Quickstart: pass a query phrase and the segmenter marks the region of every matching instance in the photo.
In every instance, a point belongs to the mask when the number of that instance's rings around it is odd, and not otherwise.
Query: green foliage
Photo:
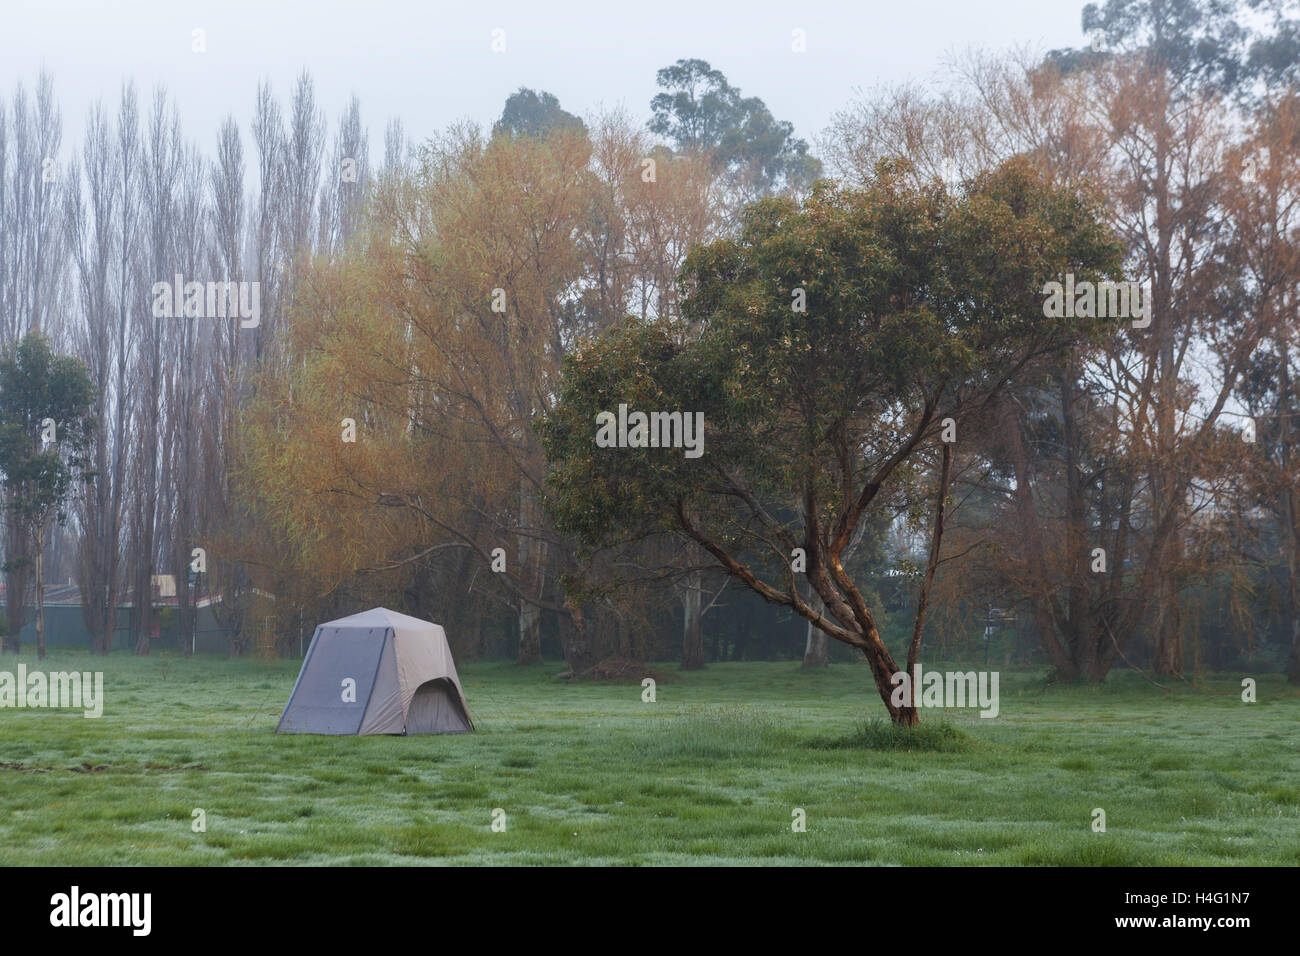
[[[85,365],[79,359],[55,355],[46,336],[35,329],[0,353],[0,469],[11,513],[34,533],[50,519],[65,520],[64,504],[76,483],[91,479],[89,448],[94,422],[92,411],[96,391]],[[50,421],[53,425],[53,441],[46,440]]]

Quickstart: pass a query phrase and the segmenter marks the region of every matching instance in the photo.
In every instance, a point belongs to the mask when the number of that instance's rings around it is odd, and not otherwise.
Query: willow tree
[[[918,722],[912,702],[892,703],[898,665],[883,640],[863,590],[846,569],[845,554],[861,525],[877,515],[913,460],[986,407],[1009,383],[1037,373],[1039,362],[1102,327],[1102,319],[1045,317],[1042,288],[1063,271],[1093,278],[1116,271],[1120,251],[1091,200],[1045,184],[1025,161],[1014,161],[976,178],[960,193],[935,182],[918,183],[903,163],[883,162],[864,189],[848,189],[823,181],[806,200],[768,198],[746,209],[740,235],[693,249],[682,272],[683,322],[629,322],[569,356],[564,366],[560,402],[541,428],[551,467],[547,500],[559,527],[592,549],[662,533],[681,532],[698,544],[720,570],[773,604],[792,609],[827,634],[863,652],[883,703],[897,724]],[[679,414],[682,425],[703,420],[702,447],[687,432],[646,447],[631,415],[636,411]],[[634,425],[611,437],[610,414]]]
[[[598,120],[591,133],[565,127],[540,135],[486,135],[472,127],[455,128],[423,149],[417,170],[376,190],[352,247],[336,260],[301,264],[296,275],[292,317],[278,340],[287,362],[268,369],[243,417],[240,491],[260,527],[237,545],[268,578],[264,588],[316,603],[335,595],[418,590],[417,582],[456,566],[467,587],[508,604],[516,622],[519,664],[540,660],[544,616],[555,620],[569,668],[580,674],[596,662],[597,649],[582,606],[570,601],[557,582],[573,565],[570,546],[537,503],[547,466],[533,427],[557,393],[560,361],[578,337],[599,330],[647,301],[656,312],[671,305],[659,280],[694,230],[711,227],[709,179],[692,160],[671,162],[646,175],[647,140],[613,117]],[[342,420],[355,425],[345,439]]]

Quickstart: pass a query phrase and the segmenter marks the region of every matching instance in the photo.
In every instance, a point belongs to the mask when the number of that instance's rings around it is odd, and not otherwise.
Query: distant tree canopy
[[[1090,68],[1109,56],[1138,53],[1150,69],[1167,71],[1189,87],[1209,87],[1225,93],[1237,89],[1249,72],[1245,58],[1249,33],[1242,23],[1242,4],[1237,0],[1108,0],[1104,3],[1089,3],[1083,9],[1081,19],[1082,32],[1095,38],[1093,48],[1052,50],[1045,61],[1064,72]],[[1258,58],[1270,62],[1286,49],[1276,45],[1284,37],[1280,34],[1258,45]],[[1260,6],[1260,0],[1246,0],[1250,6]]]
[[[584,122],[578,117],[562,109],[558,99],[553,94],[523,87],[507,98],[501,118],[493,125],[493,135],[542,136],[556,129],[569,129],[581,132],[587,131]]]
[[[807,141],[794,137],[792,123],[776,120],[760,97],[742,97],[740,90],[729,83],[723,74],[702,59],[681,59],[657,72],[657,85],[664,90],[652,99],[649,130],[670,140],[677,149],[710,153],[718,167],[750,176],[760,188],[770,191],[782,185],[806,187],[821,174],[821,162],[809,154]]]
[[[1262,78],[1267,84],[1293,86],[1300,77],[1300,4],[1293,0],[1248,0],[1251,7],[1271,12],[1273,17],[1272,32],[1253,38],[1248,49],[1246,65],[1249,76]]]

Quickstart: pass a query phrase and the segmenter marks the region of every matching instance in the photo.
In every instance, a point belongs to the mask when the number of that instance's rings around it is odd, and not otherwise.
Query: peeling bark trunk
[[[916,726],[919,722],[919,715],[914,705],[910,703],[899,705],[893,704],[893,695],[896,687],[892,678],[899,670],[891,655],[878,634],[873,628],[867,639],[866,645],[862,648],[871,668],[878,692],[890,715],[891,721],[901,726]]]

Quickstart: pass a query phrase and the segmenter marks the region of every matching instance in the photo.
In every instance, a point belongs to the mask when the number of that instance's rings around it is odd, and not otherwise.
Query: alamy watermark
[[[103,672],[54,672],[47,674],[40,671],[28,672],[25,663],[17,665],[17,673],[0,670],[0,707],[68,709],[81,709],[85,718],[100,718],[103,712]]]
[[[618,412],[601,411],[594,417],[598,426],[595,438],[596,446],[603,448],[684,448],[686,458],[700,458],[704,450],[704,412],[649,412],[633,411],[629,413],[627,403],[618,405]]]
[[[50,926],[61,928],[96,927],[127,927],[136,937],[148,936],[151,931],[151,893],[84,893],[74,884],[68,893],[56,893],[51,898]]]
[[[160,281],[154,283],[150,291],[153,296],[152,315],[157,318],[239,318],[241,328],[257,328],[260,324],[260,283],[256,281],[185,282],[182,274],[175,274],[174,282]]]
[[[1050,281],[1043,286],[1043,316],[1050,318],[1125,318],[1133,320],[1132,327],[1138,329],[1147,328],[1151,323],[1151,291],[1139,282],[1117,282],[1103,281],[1095,283],[1086,280],[1076,283],[1074,273],[1066,273],[1064,282]]]
[[[915,708],[981,708],[979,716],[983,718],[996,718],[999,713],[999,672],[954,672],[924,671],[919,661],[916,666],[915,684],[906,670],[892,674],[891,681],[895,688],[891,696],[891,704],[895,707],[907,706],[909,700]]]

